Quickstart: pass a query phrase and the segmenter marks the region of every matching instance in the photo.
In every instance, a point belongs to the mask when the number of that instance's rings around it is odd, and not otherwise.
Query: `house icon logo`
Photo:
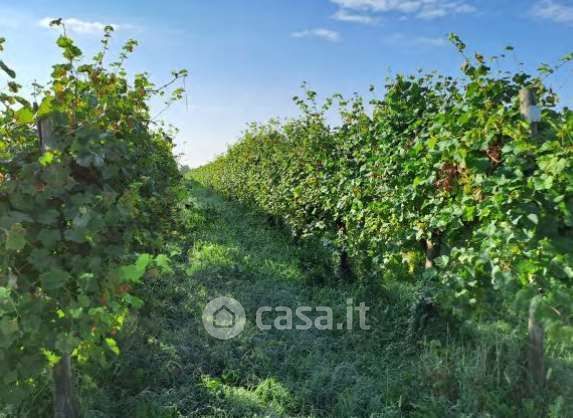
[[[234,312],[229,308],[225,305],[217,310],[213,315],[213,326],[217,328],[233,328],[235,324],[236,320],[236,316]]]
[[[246,322],[245,311],[241,304],[235,299],[227,297],[219,297],[209,302],[205,307],[203,311],[202,320],[206,331],[213,337],[223,340],[227,340],[235,337],[243,331]]]

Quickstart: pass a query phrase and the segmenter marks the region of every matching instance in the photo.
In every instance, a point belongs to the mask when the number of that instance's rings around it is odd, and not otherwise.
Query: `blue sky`
[[[127,66],[130,72],[148,71],[158,83],[165,81],[173,69],[187,68],[191,74],[187,83],[189,99],[188,106],[179,103],[162,116],[181,130],[176,145],[182,161],[195,167],[211,159],[239,137],[248,122],[292,116],[297,112],[291,97],[300,93],[300,85],[304,80],[323,97],[338,92],[347,95],[357,92],[367,95],[370,84],[382,87],[388,75],[413,72],[420,68],[455,74],[462,60],[446,40],[446,33],[455,32],[473,49],[488,55],[500,54],[505,45],[513,45],[517,51],[506,60],[504,68],[516,70],[521,61],[532,71],[541,63],[555,63],[563,55],[573,50],[573,0],[179,0],[175,1],[139,0],[103,0],[86,2],[75,0],[31,0],[23,1],[0,0],[0,35],[7,38],[7,51],[2,58],[16,70],[21,84],[45,80],[52,64],[58,62],[59,52],[54,43],[57,33],[44,25],[47,17],[61,17],[68,20],[68,29],[88,56],[96,50],[103,24],[117,25],[115,41],[118,46],[129,37],[139,39],[140,46]],[[566,68],[548,82],[562,93],[563,104],[573,106],[572,68]]]

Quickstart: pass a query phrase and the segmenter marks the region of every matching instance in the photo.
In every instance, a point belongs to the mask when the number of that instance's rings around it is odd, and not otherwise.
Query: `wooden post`
[[[422,241],[422,246],[425,252],[425,268],[429,269],[434,267],[434,260],[439,256],[441,243],[440,234],[433,231],[431,238]]]
[[[543,387],[545,382],[544,343],[544,329],[537,319],[537,310],[540,296],[535,296],[530,303],[528,323],[528,350],[527,355],[529,376],[533,386],[533,391]],[[532,134],[535,135],[538,133],[539,122],[541,121],[541,114],[540,110],[537,106],[537,101],[534,92],[528,88],[524,88],[519,92],[520,104],[520,110],[524,118],[530,122]]]
[[[66,354],[62,358],[58,364],[53,368],[54,392],[54,418],[79,418],[79,406],[75,396],[75,392],[73,382],[72,364],[70,355]]]
[[[425,239],[425,254],[426,258],[425,263],[425,268],[428,269],[433,268],[434,264],[434,257],[435,247],[433,241],[429,239]]]
[[[340,276],[347,279],[351,277],[352,273],[352,271],[350,263],[350,259],[348,253],[346,249],[342,249],[341,251],[340,258]]]
[[[40,149],[42,153],[43,153],[51,149],[55,148],[55,138],[53,134],[54,129],[53,125],[53,121],[49,118],[44,118],[38,122],[38,129]]]
[[[537,101],[534,93],[531,89],[527,88],[521,89],[519,94],[520,102],[520,110],[522,115],[530,122],[531,126],[532,134],[537,136],[539,123],[541,119],[541,113],[539,108],[537,105]]]
[[[537,310],[539,302],[538,297],[534,297],[530,303],[528,327],[528,368],[533,390],[539,389],[544,386],[546,377],[544,357],[544,329],[537,320]]]
[[[53,391],[54,418],[79,418],[79,404],[75,395],[75,391],[73,381],[72,362],[70,354],[64,354],[58,364],[55,365],[52,371],[52,375],[54,384]],[[44,118],[37,123],[39,146],[42,153],[54,148],[55,142],[55,138],[53,135],[53,121],[49,118]]]
[[[340,278],[346,279],[350,279],[352,276],[352,270],[349,255],[345,243],[340,249],[340,253],[339,268],[338,273]],[[346,224],[341,220],[337,220],[338,235],[343,237],[346,242]]]

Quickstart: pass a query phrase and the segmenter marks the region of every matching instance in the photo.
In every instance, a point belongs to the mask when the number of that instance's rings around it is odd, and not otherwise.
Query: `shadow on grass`
[[[129,322],[121,339],[122,352],[110,372],[101,373],[105,388],[97,389],[97,382],[87,382],[82,386],[91,393],[88,416],[108,416],[146,418],[209,416],[216,417],[292,416],[301,417],[416,417],[495,416],[541,416],[534,399],[529,412],[516,404],[514,394],[520,372],[515,340],[509,338],[476,346],[449,340],[446,323],[435,324],[439,338],[429,336],[413,341],[408,334],[408,326],[418,289],[411,285],[395,283],[383,288],[380,284],[352,285],[337,282],[331,277],[322,278],[327,285],[310,285],[324,256],[318,247],[309,269],[309,249],[296,246],[286,234],[269,226],[265,218],[197,186],[193,189],[200,225],[182,248],[190,248],[180,255],[174,275],[157,279],[146,286],[141,296],[147,302],[143,310]],[[331,306],[337,319],[345,317],[347,297],[371,307],[367,317],[371,330],[298,331],[260,330],[254,324],[255,312],[261,306]],[[208,301],[219,296],[229,296],[239,300],[245,309],[248,321],[244,331],[231,341],[219,341],[208,335],[201,322],[202,309]],[[571,405],[555,396],[553,406],[562,415]],[[323,265],[318,271],[329,274]]]

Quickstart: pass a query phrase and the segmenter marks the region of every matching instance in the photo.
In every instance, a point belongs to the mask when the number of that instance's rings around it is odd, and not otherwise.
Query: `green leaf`
[[[8,84],[8,88],[10,92],[16,94],[20,90],[22,86],[19,84],[13,81],[11,81],[6,84]]]
[[[38,160],[41,165],[44,166],[50,165],[54,160],[54,155],[52,152],[48,151],[49,152],[45,152]]]
[[[57,350],[64,354],[71,354],[76,347],[80,344],[81,340],[74,336],[66,334],[61,334],[57,336],[55,346]]]
[[[38,117],[44,117],[51,113],[53,110],[53,97],[50,96],[43,99],[38,109],[37,114]]]
[[[7,317],[5,317],[0,320],[0,332],[5,336],[10,336],[18,332],[19,328],[18,322],[17,319],[12,319]]]
[[[112,338],[106,338],[105,341],[107,345],[114,354],[118,355],[120,354],[120,350],[118,345],[116,341]]]
[[[24,107],[22,108],[16,112],[16,120],[21,124],[28,124],[33,122],[34,120],[34,115],[32,111],[29,107]]]
[[[533,224],[538,225],[539,223],[539,218],[537,214],[532,213],[527,216],[527,217]]]
[[[550,65],[546,64],[542,64],[538,67],[538,71],[542,74],[547,75],[554,73],[555,70]]]
[[[43,229],[38,233],[37,239],[41,242],[44,247],[49,248],[53,248],[57,242],[61,240],[60,231],[53,229]]]
[[[60,36],[57,41],[57,45],[63,49],[63,54],[66,59],[72,60],[80,57],[82,53],[80,49],[76,46],[71,38],[64,36]]]
[[[451,32],[448,36],[449,41],[457,48],[459,52],[461,52],[465,51],[466,47],[466,45],[457,34]]]
[[[66,285],[66,283],[70,280],[71,276],[69,273],[59,268],[53,268],[46,272],[40,275],[42,286],[45,290],[53,290],[58,289]]]
[[[449,262],[449,258],[446,254],[435,259],[435,263],[438,267],[442,268],[446,268]]]
[[[143,254],[138,257],[136,262],[132,265],[124,266],[119,269],[121,281],[138,283],[145,273],[147,267],[152,260],[152,257],[148,254]]]
[[[13,79],[16,77],[16,73],[11,69],[1,60],[0,61],[0,69],[2,69],[9,77]]]
[[[82,294],[78,296],[78,302],[81,307],[86,308],[90,307],[91,306],[91,302],[89,298],[86,295]]]
[[[44,272],[50,268],[57,266],[57,258],[51,254],[51,250],[44,248],[33,248],[26,260],[38,271]]]
[[[87,232],[86,228],[75,228],[73,229],[69,229],[65,231],[64,236],[67,241],[78,243],[82,243],[86,242],[86,236]]]
[[[560,59],[560,61],[564,63],[568,62],[573,61],[573,52],[567,54]]]
[[[64,48],[68,48],[74,45],[72,39],[68,37],[64,36],[59,36],[56,42],[56,43],[59,47]]]
[[[9,229],[15,224],[20,223],[29,222],[33,222],[33,218],[26,214],[21,212],[11,211],[1,217],[0,218],[0,228]]]
[[[19,251],[23,249],[26,245],[26,229],[20,224],[18,223],[13,225],[8,232],[7,236],[6,245],[7,250],[15,251]]]
[[[16,383],[18,379],[18,372],[14,370],[12,370],[2,377],[4,378],[2,378],[5,385],[14,385],[14,383]]]
[[[53,225],[57,223],[58,221],[59,215],[60,215],[58,211],[54,209],[48,209],[39,214],[36,219],[37,222],[44,225]]]
[[[155,259],[155,263],[162,271],[167,273],[172,271],[170,264],[171,264],[169,257],[163,254],[159,254]]]
[[[136,262],[136,266],[141,270],[145,271],[145,270],[152,260],[152,256],[148,254],[143,254],[138,257],[138,258]]]
[[[144,305],[144,301],[141,299],[132,295],[128,294],[124,294],[122,298],[123,301],[128,305],[129,305],[135,309],[139,309],[140,308]]]
[[[74,319],[79,319],[81,316],[83,312],[83,308],[81,307],[77,307],[79,308],[74,308],[70,309],[70,316]]]

